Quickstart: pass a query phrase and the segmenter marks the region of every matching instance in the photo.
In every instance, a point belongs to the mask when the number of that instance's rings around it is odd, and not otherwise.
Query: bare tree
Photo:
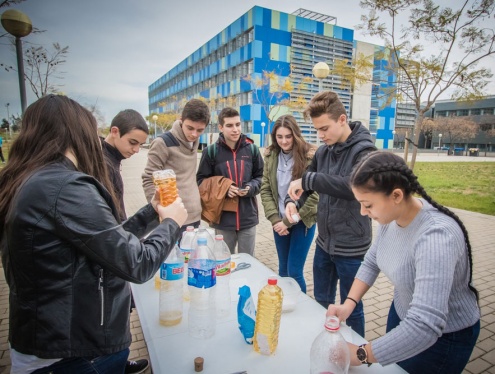
[[[410,88],[399,93],[401,85],[397,85],[394,92],[387,93],[398,96],[402,93],[409,102],[413,103],[417,114],[413,144],[414,148],[410,167],[414,168],[417,152],[417,146],[425,113],[429,110],[439,97],[447,91],[453,89],[452,100],[467,100],[481,97],[486,86],[492,75],[489,69],[478,67],[480,61],[494,54],[495,32],[492,19],[495,5],[493,0],[463,0],[457,10],[447,7],[441,7],[430,0],[361,0],[360,5],[369,11],[368,16],[361,16],[362,24],[358,27],[368,34],[381,37],[390,51],[390,64],[396,67],[396,73],[402,77],[403,83]],[[378,13],[383,13],[388,21],[388,25],[381,22]],[[400,25],[399,17],[408,17],[407,23]],[[434,47],[428,49],[423,46],[426,41]]]
[[[65,73],[58,70],[60,65],[66,62],[65,58],[68,53],[68,46],[62,48],[59,43],[53,43],[53,51],[49,51],[44,47],[40,46],[36,47],[32,46],[26,50],[25,54],[26,70],[25,75],[26,79],[29,83],[34,94],[39,98],[49,93],[56,93],[58,88],[62,86],[61,84],[54,84],[53,79],[63,79],[61,74]]]
[[[442,134],[445,143],[449,143],[451,149],[458,143],[464,140],[475,138],[479,131],[479,125],[473,121],[468,117],[458,117],[455,116],[451,117],[438,117],[430,121],[432,130]]]

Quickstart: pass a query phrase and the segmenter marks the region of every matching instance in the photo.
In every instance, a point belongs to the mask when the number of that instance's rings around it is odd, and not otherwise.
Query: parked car
[[[449,147],[447,146],[443,146],[439,147],[435,147],[436,150],[449,150]]]

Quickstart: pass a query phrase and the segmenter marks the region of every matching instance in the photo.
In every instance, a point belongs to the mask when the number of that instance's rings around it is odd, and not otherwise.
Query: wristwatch
[[[357,350],[357,357],[359,361],[363,364],[367,364],[368,366],[368,367],[372,365],[368,361],[368,357],[367,352],[365,348],[366,344],[362,344],[364,345],[360,345]]]

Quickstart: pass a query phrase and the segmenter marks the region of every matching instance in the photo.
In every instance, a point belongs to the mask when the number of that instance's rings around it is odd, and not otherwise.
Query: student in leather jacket
[[[123,373],[131,341],[129,322],[130,290],[129,282],[142,283],[152,278],[178,239],[179,229],[188,215],[180,198],[166,208],[158,204],[157,195],[152,201],[123,223],[119,225],[119,207],[111,188],[97,131],[97,124],[91,113],[74,101],[64,96],[48,95],[33,103],[24,114],[21,133],[12,146],[9,163],[0,173],[0,246],[5,274],[10,290],[9,298],[10,312],[9,337],[13,372],[57,373],[68,372]]]

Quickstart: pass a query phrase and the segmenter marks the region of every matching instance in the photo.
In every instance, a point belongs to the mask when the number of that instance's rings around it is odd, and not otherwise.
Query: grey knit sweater
[[[451,218],[437,210],[424,199],[420,199],[423,205],[422,209],[407,227],[399,227],[395,221],[389,224],[379,226],[376,239],[367,254],[356,276],[360,280],[371,286],[381,270],[394,285],[394,304],[401,321],[398,327],[372,342],[373,353],[380,364],[385,365],[397,362],[414,356],[432,346],[442,334],[461,330],[476,323],[481,318],[474,293],[468,288],[469,268],[466,247],[463,234],[458,224]]]

